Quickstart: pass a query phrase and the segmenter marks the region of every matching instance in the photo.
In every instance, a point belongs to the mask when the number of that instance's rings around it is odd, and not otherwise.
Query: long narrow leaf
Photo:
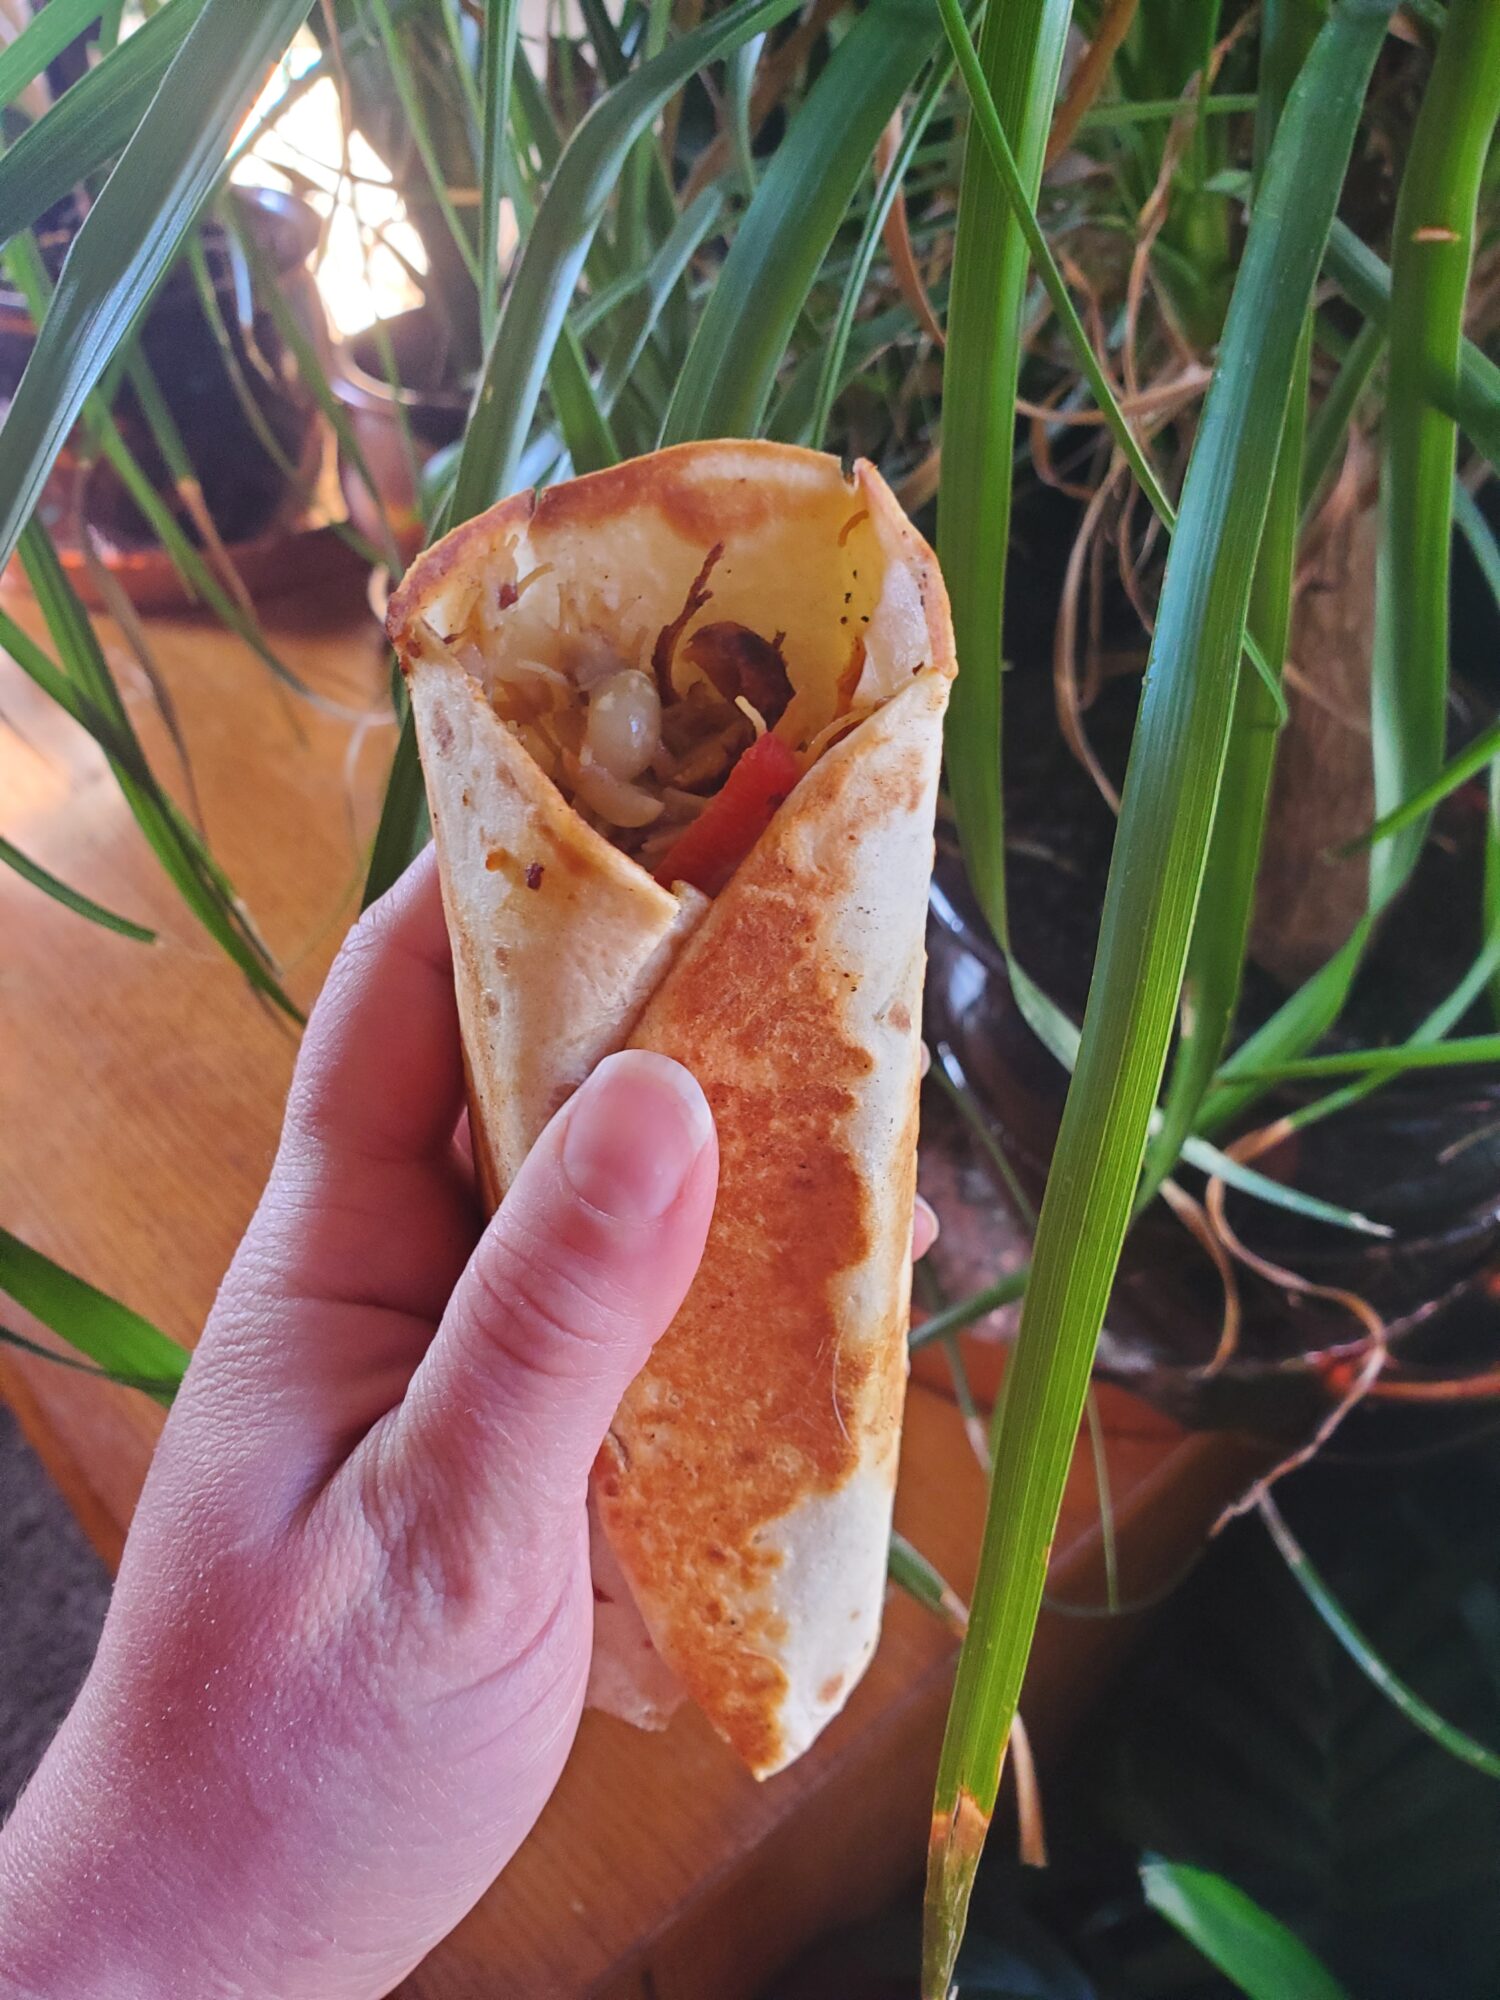
[[[480,282],[480,260],[455,208],[427,116],[427,106],[400,39],[388,0],[368,0],[386,58],[388,71],[409,130],[423,164],[431,194],[444,221],[459,258],[476,284]]]
[[[1178,1040],[1160,1122],[1148,1149],[1144,1181],[1152,1189],[1173,1171],[1229,1035],[1239,996],[1252,918],[1278,730],[1274,696],[1261,677],[1241,673],[1209,851],[1185,971]],[[1259,550],[1249,610],[1250,624],[1274,676],[1281,675],[1290,633],[1302,502],[1302,471],[1312,339],[1311,313],[1297,355],[1280,455]],[[1270,0],[1263,11],[1256,135],[1260,163],[1273,138],[1287,93],[1313,42],[1321,16],[1306,6]]]
[[[1500,1778],[1500,1752],[1491,1749],[1448,1722],[1388,1668],[1344,1610],[1291,1531],[1270,1493],[1263,1491],[1259,1503],[1260,1512],[1277,1547],[1292,1574],[1328,1628],[1354,1663],[1411,1723],[1451,1755],[1492,1778]]]
[[[1326,393],[1308,427],[1304,459],[1302,500],[1304,524],[1312,518],[1326,496],[1338,460],[1344,450],[1350,424],[1385,345],[1385,327],[1373,320],[1366,320],[1348,349],[1335,380]]]
[[[139,1390],[152,1395],[175,1393],[176,1383],[160,1377],[147,1377],[107,1368],[99,1367],[19,1334],[7,1327],[0,1325],[0,1346],[9,1347],[46,1362],[50,1365],[86,1375],[93,1379]]]
[[[25,880],[73,912],[102,927],[137,941],[149,943],[156,941],[155,932],[106,908],[68,885],[32,860],[5,838],[0,837],[0,862],[8,866]]]
[[[264,302],[279,335],[286,344],[296,364],[299,383],[309,390],[334,434],[340,451],[356,472],[371,497],[378,503],[385,545],[384,558],[394,578],[400,574],[401,562],[380,490],[346,409],[335,394],[315,342],[283,296],[273,264],[244,215],[232,201],[221,206],[220,219],[230,232],[253,277],[255,296]]]
[[[1043,1203],[1019,1340],[1007,1378],[980,1568],[939,1770],[928,1887],[923,2000],[945,2000],[1044,1587],[1046,1566],[1098,1336],[1131,1210],[1172,1027],[1225,754],[1254,565],[1273,482],[1296,354],[1372,69],[1391,9],[1389,0],[1338,0],[1291,93],[1267,161],[1225,327],[1219,366],[1200,422],[1168,563],[1126,784],[1079,1055]]]
[[[1224,1877],[1184,1864],[1149,1859],[1141,1866],[1141,1881],[1147,1900],[1250,2000],[1349,2000],[1343,1988],[1292,1932]]]
[[[716,227],[724,209],[724,194],[717,185],[707,186],[693,199],[642,272],[640,289],[621,306],[619,327],[603,367],[599,395],[603,409],[611,411],[628,382],[632,380],[641,355],[667,303],[697,250]]]
[[[499,308],[499,229],[501,201],[509,151],[509,112],[519,27],[519,0],[487,0],[482,51],[482,106],[480,212],[480,294],[482,329],[486,340],[492,335]]]
[[[305,17],[312,0],[263,0],[248,18],[238,0],[207,0],[162,81],[140,130],[133,137],[75,240],[0,435],[0,568],[9,560],[28,515],[83,404],[176,255],[215,179],[233,133],[274,59]]]
[[[1500,1064],[1500,1034],[1464,1037],[1428,1044],[1414,1042],[1387,1047],[1349,1050],[1288,1062],[1258,1073],[1263,1080],[1303,1080],[1375,1073],[1391,1077],[1409,1071]],[[1486,960],[1479,984],[1483,984],[1492,966]]]
[[[1410,798],[1377,821],[1367,832],[1351,843],[1348,852],[1374,845],[1426,819],[1446,797],[1479,774],[1500,755],[1500,719],[1479,733],[1439,771],[1437,775]]]
[[[1372,746],[1377,814],[1386,814],[1431,781],[1442,765],[1448,686],[1449,581],[1457,427],[1430,399],[1440,383],[1450,397],[1456,384],[1481,177],[1500,109],[1500,9],[1490,0],[1453,0],[1412,138],[1395,219],[1376,619],[1372,669]],[[1382,907],[1408,879],[1422,846],[1426,823],[1420,821],[1382,843],[1371,859],[1371,900]]]
[[[1456,375],[1447,373],[1424,385],[1425,393],[1455,421],[1492,467],[1500,472],[1500,367],[1467,338],[1460,346]],[[1392,281],[1391,269],[1345,224],[1337,221],[1330,236],[1327,270],[1354,306],[1389,333]]]
[[[451,520],[464,520],[493,502],[512,483],[572,294],[607,203],[631,149],[661,107],[688,78],[746,38],[791,13],[797,0],[740,0],[738,4],[680,38],[604,95],[574,132],[563,153],[518,263],[490,345],[461,455],[450,508]]]
[[[301,1012],[279,984],[270,954],[253,930],[229,882],[195,830],[159,786],[148,767],[94,631],[51,544],[38,522],[32,521],[19,539],[21,562],[60,655],[82,701],[70,710],[88,728],[93,709],[103,715],[104,730],[95,731],[126,803],[189,910],[252,983],[293,1020],[301,1021]],[[29,643],[16,648],[19,635],[0,622],[7,646],[43,685],[51,676],[41,671],[43,656]]]
[[[667,413],[662,443],[717,436],[754,436],[760,431],[779,367],[815,276],[860,183],[883,128],[936,46],[940,30],[931,0],[873,0],[836,49],[799,109],[759,183],[699,324]]]
[[[81,182],[115,157],[138,128],[166,71],[203,8],[204,0],[169,0],[140,29],[93,67],[20,137],[0,161],[0,247],[37,220]],[[55,0],[39,18],[38,27],[54,12]]]
[[[1007,941],[1003,819],[1000,767],[1003,604],[1011,501],[1011,473],[1028,246],[1020,212],[1035,205],[1071,12],[1069,0],[1029,0],[987,10],[976,62],[956,0],[943,15],[983,132],[991,121],[1001,132],[1000,164],[973,136],[965,148],[948,316],[937,544],[951,599],[962,686],[955,684],[947,730],[947,774],[970,880],[997,939]],[[1014,162],[1016,205],[1007,200],[1002,163]]]
[[[188,1351],[131,1309],[70,1273],[8,1231],[0,1227],[0,1288],[33,1316],[102,1368],[138,1379],[159,1403],[168,1404],[187,1367]]]
[[[877,188],[863,224],[861,238],[847,274],[834,324],[823,351],[809,431],[810,439],[821,449],[836,397],[844,379],[845,359],[861,298],[882,239],[884,224],[932,118],[946,93],[953,72],[952,59],[936,62],[905,124],[902,135]]]
[[[1234,1051],[1222,1067],[1215,1087],[1206,1100],[1197,1122],[1200,1133],[1222,1132],[1260,1092],[1256,1073],[1294,1055],[1313,1044],[1336,1020],[1349,992],[1374,925],[1367,913],[1331,958],[1283,1003],[1274,1015]]]
[[[408,706],[404,713],[387,784],[360,905],[364,909],[391,887],[425,845],[431,830],[412,714]]]
[[[101,0],[51,0],[15,39],[0,52],[0,103],[11,105],[34,79],[102,13]]]

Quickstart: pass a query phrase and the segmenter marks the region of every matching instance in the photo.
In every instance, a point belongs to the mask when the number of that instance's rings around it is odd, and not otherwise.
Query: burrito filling
[[[822,752],[878,705],[861,686],[866,660],[866,640],[855,635],[832,695],[832,716],[808,733],[808,703],[796,701],[797,676],[788,664],[786,635],[724,619],[693,623],[713,598],[712,574],[725,553],[722,542],[709,549],[676,617],[657,629],[641,631],[629,658],[618,639],[571,620],[551,633],[546,660],[508,644],[505,615],[553,571],[550,563],[475,593],[456,629],[439,633],[428,619],[418,620],[423,649],[452,660],[483,688],[496,713],[585,821],[669,888],[684,882],[712,897],[724,887],[798,781]]]

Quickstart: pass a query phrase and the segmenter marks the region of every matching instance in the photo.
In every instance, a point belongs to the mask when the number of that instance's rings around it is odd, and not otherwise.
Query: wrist
[[[129,1827],[130,1788],[96,1758],[74,1727],[75,1710],[0,1835],[0,2000],[190,2000],[219,1991],[192,1968],[192,1925],[182,1908],[167,1909],[148,1842]]]

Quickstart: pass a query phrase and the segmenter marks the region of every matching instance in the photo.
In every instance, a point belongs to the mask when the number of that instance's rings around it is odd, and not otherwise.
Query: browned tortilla
[[[661,1713],[675,1677],[755,1772],[764,1776],[800,1753],[847,1698],[877,1640],[905,1373],[924,921],[942,716],[954,664],[946,601],[934,560],[875,473],[788,447],[721,443],[675,449],[490,510],[423,557],[392,604],[391,629],[409,675],[442,861],[481,1158],[501,1194],[543,1121],[607,1050],[628,1043],[673,1055],[695,1071],[713,1104],[721,1144],[721,1193],[703,1266],[686,1304],[624,1400],[596,1469],[592,1502],[633,1603],[602,1605],[594,1692],[636,1720]],[[794,689],[786,738],[819,747],[853,699],[850,727],[823,749],[716,900],[660,887],[545,778],[446,646],[484,590],[491,652],[562,660],[579,631],[635,662],[678,620],[711,551],[706,594],[673,637],[687,667],[723,640],[693,641],[718,623],[743,630],[732,646],[754,668],[778,642]]]

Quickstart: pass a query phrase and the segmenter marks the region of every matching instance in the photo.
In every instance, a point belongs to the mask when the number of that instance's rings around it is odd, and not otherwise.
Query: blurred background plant
[[[1000,1772],[1062,1480],[1093,1360],[1188,1422],[1255,1430],[1283,1463],[1331,1440],[1347,1456],[1417,1450],[1494,1475],[1481,1427],[1500,1382],[1492,1303],[1500,1273],[1500,683],[1497,678],[1500,259],[1500,13],[1491,0],[1261,0],[996,0],[967,18],[957,0],[317,0],[160,0],[152,6],[11,0],[1,11],[0,560],[9,560],[0,637],[16,664],[100,744],[126,802],[194,919],[288,1017],[282,970],[197,826],[185,744],[174,772],[147,763],[86,604],[110,614],[172,725],[140,608],[206,606],[298,703],[331,703],[296,680],[260,621],[270,595],[339,556],[370,575],[374,609],[417,546],[502,493],[697,435],[758,434],[874,459],[941,551],[961,648],[932,921],[930,1163],[947,1227],[913,1345],[944,1357],[961,1399],[1025,1293],[1011,1391],[995,1424],[992,1518],[939,1791],[925,1981],[942,1993]],[[1393,1531],[1305,1598],[1286,1524],[1236,1529],[1236,1602],[1287,1603],[1285,1679],[1367,1643],[1337,1621],[1403,1586],[1412,1549]],[[99,1367],[167,1397],[183,1358],[147,1321],[0,1233],[0,1287]],[[1404,1991],[1321,1923],[1293,1873],[1198,1833],[1155,1801],[1121,1822],[1138,1847],[1226,1872],[1369,1994]],[[415,752],[402,733],[367,878],[377,892],[425,836]],[[1497,1617],[1493,1564],[1452,1514],[1423,1534],[1476,1634]],[[1437,1735],[1391,1707],[1374,1755],[1443,1757],[1445,1681],[1433,1648],[1412,1652],[1411,1677],[1436,1706]],[[144,934],[2,841],[0,858],[86,919]],[[1293,1740],[1270,1674],[1242,1697],[1275,1760]],[[1493,1991],[1500,1945],[1479,1931],[1442,1991]],[[1158,1873],[1146,1890],[1180,1915],[1220,1892]],[[1184,1713],[1219,1671],[1183,1641]],[[1495,1678],[1457,1707],[1499,1742]],[[1352,1487],[1318,1472],[1314,1516],[1332,1521]],[[1197,1991],[1113,1970],[1099,1991]],[[1227,1769],[1217,1811],[1240,1812],[1249,1779]],[[1131,1729],[1145,1696],[1117,1702],[1111,1725]]]

